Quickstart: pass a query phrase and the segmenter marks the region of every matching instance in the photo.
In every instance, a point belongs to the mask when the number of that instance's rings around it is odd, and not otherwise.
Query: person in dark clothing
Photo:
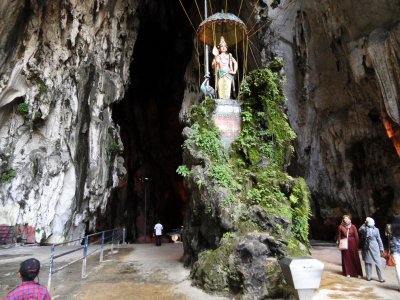
[[[348,240],[348,250],[341,250],[342,266],[342,272],[344,276],[351,277],[357,277],[361,278],[363,274],[362,275],[362,270],[361,263],[358,250],[359,238],[357,229],[351,222],[350,215],[344,215],[342,219],[342,223],[338,227],[338,240],[345,238],[349,239]]]

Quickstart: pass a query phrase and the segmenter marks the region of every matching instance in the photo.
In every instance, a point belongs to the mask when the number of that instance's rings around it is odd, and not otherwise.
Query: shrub
[[[9,170],[5,172],[3,172],[0,176],[0,182],[4,183],[9,182],[15,177],[16,177],[16,171],[11,169],[12,170]]]
[[[17,108],[17,112],[22,115],[27,115],[29,112],[29,107],[27,103],[23,102],[23,103],[18,104]]]
[[[36,111],[34,114],[34,120],[37,120],[41,118],[42,117],[42,113],[40,111]]]
[[[189,169],[186,165],[181,165],[180,167],[179,165],[176,171],[176,173],[182,176],[183,177],[188,177],[191,173],[191,171]]]

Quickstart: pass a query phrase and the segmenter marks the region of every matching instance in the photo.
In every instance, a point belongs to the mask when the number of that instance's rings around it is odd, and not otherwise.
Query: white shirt
[[[158,223],[154,226],[155,234],[158,235],[162,235],[163,226],[159,223]]]

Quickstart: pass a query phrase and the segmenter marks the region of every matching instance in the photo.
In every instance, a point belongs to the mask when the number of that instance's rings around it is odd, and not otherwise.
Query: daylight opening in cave
[[[121,137],[124,147],[123,155],[127,174],[118,187],[112,192],[103,222],[110,226],[126,226],[128,241],[150,242],[154,224],[159,220],[163,224],[165,232],[182,226],[186,207],[187,195],[183,185],[183,178],[176,173],[176,169],[182,162],[182,147],[183,139],[181,135],[183,127],[178,118],[183,98],[185,85],[183,76],[192,54],[193,30],[189,27],[181,9],[177,6],[144,4],[139,10],[140,16],[140,25],[130,68],[131,72],[131,82],[123,100],[113,106],[113,120],[120,128]]]

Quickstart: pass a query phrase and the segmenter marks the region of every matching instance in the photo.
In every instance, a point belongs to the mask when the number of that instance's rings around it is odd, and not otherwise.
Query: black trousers
[[[163,236],[159,235],[156,235],[156,246],[161,246],[161,237]]]

